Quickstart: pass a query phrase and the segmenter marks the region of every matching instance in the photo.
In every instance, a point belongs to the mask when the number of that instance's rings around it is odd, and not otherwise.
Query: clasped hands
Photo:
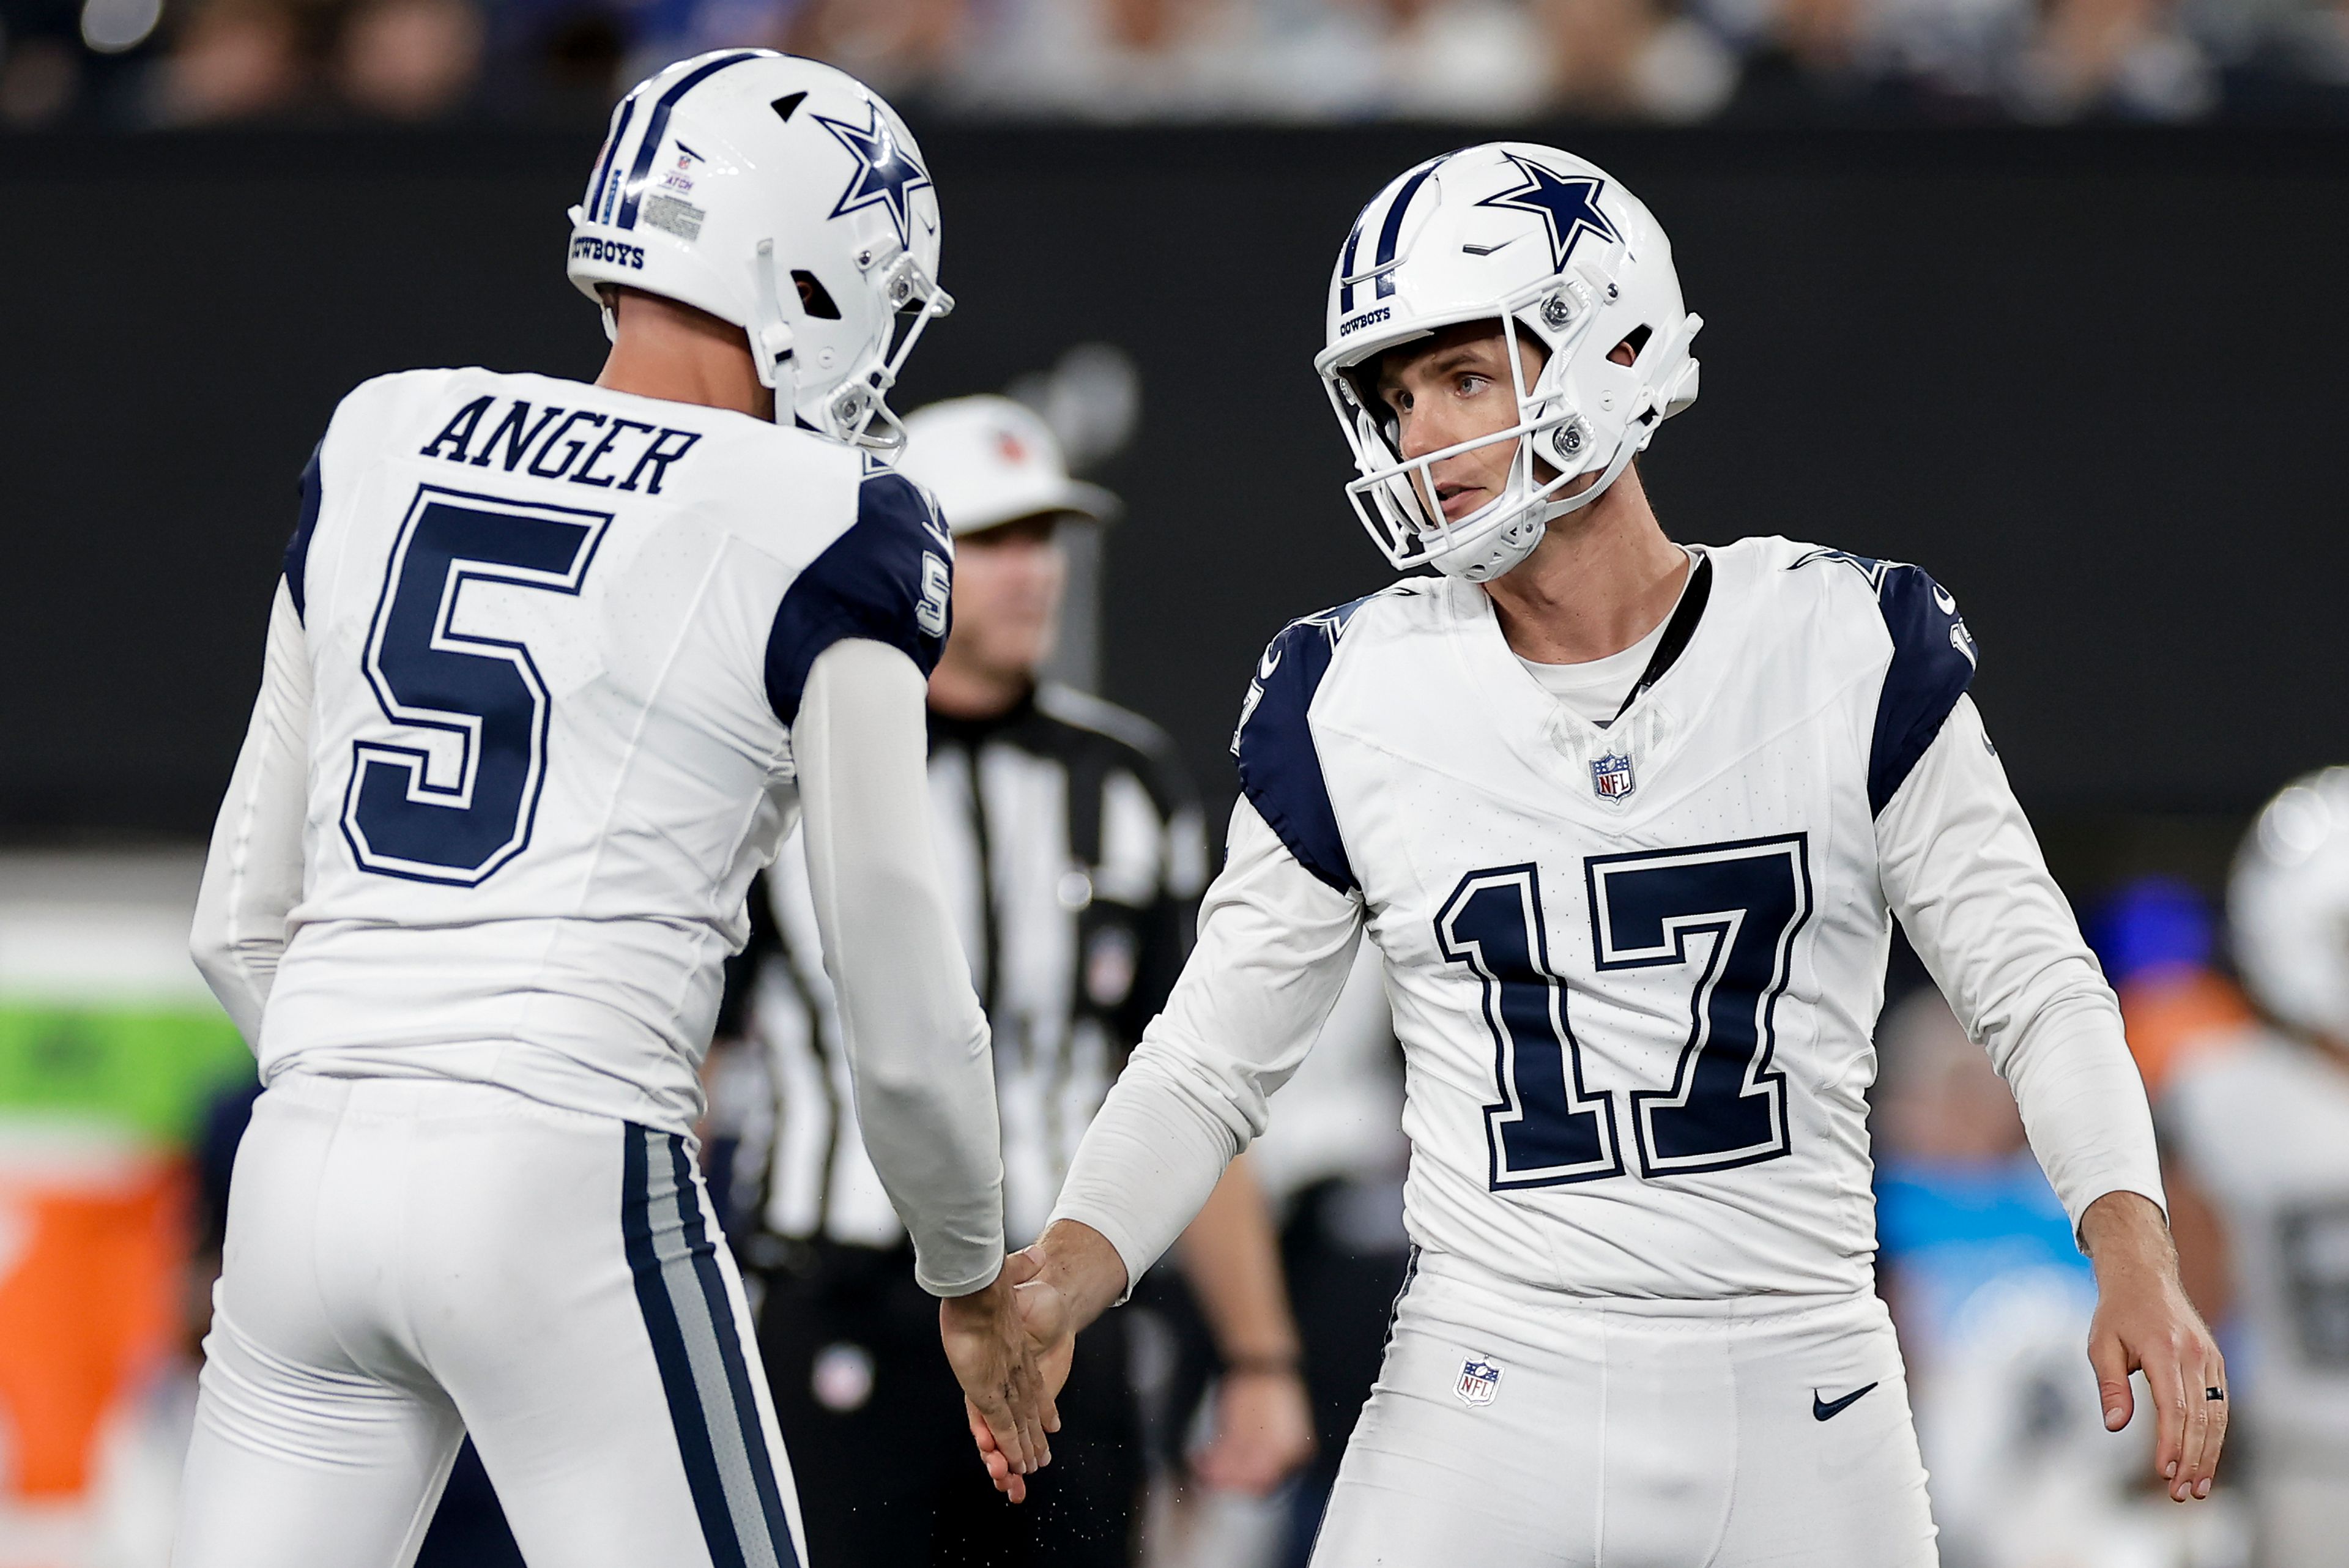
[[[950,1363],[964,1390],[970,1432],[995,1486],[1016,1503],[1026,1497],[1025,1478],[1050,1462],[1049,1435],[1061,1429],[1055,1401],[1069,1375],[1075,1335],[1125,1293],[1127,1274],[1123,1260],[1101,1233],[1076,1221],[1060,1220],[1034,1245],[1009,1256],[997,1280],[985,1290],[940,1303],[942,1339]]]
[[[1104,1237],[1079,1222],[1062,1220],[1039,1243],[1008,1258],[1003,1272],[988,1290],[940,1304],[946,1349],[966,1392],[967,1418],[975,1445],[994,1485],[1015,1503],[1025,1501],[1027,1476],[1050,1461],[1049,1435],[1060,1429],[1055,1399],[1070,1374],[1075,1335],[1125,1293],[1127,1274],[1123,1261]],[[1293,1366],[1257,1366],[1227,1376],[1220,1388],[1216,1440],[1193,1456],[1197,1478],[1211,1486],[1264,1496],[1310,1457],[1314,1445],[1310,1402]]]
[[[1069,1374],[1076,1326],[1065,1302],[1050,1286],[1040,1283],[1042,1262],[1035,1246],[1009,1255],[996,1281],[978,1293],[940,1301],[941,1336],[947,1357],[964,1391],[968,1426],[994,1484],[1015,1502],[1025,1499],[1025,1478],[1050,1461],[1049,1436],[1061,1428],[1055,1400]]]

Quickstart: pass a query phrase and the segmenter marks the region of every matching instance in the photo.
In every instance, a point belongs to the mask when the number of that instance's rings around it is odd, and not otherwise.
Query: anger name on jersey
[[[748,935],[744,891],[794,823],[786,732],[815,655],[849,630],[933,663],[944,638],[949,535],[920,491],[849,447],[712,410],[655,471],[667,478],[600,505],[568,505],[569,480],[539,459],[451,476],[460,431],[492,404],[549,426],[677,422],[675,406],[549,378],[467,370],[408,372],[367,383],[344,400],[305,476],[305,518],[286,554],[285,588],[314,676],[312,752],[357,758],[348,771],[314,770],[308,815],[350,851],[311,858],[294,943],[277,972],[259,1042],[263,1068],[501,1082],[547,1100],[688,1133],[703,1102],[694,1069],[719,1007],[721,957]],[[745,508],[738,499],[771,489],[795,497],[791,508]],[[449,719],[469,697],[486,714],[477,733]],[[560,744],[549,744],[548,710],[563,709]],[[682,836],[670,824],[705,822],[711,831]],[[387,720],[419,732],[395,744]],[[533,701],[503,703],[509,681]]]

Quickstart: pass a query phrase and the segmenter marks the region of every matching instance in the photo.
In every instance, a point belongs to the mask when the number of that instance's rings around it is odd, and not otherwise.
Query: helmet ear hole
[[[1635,366],[1654,331],[1651,326],[1642,325],[1636,327],[1616,345],[1608,357],[1614,363],[1627,367]]]
[[[823,284],[811,271],[795,268],[790,275],[798,290],[803,313],[812,319],[838,320],[842,318],[838,306]]]
[[[887,393],[926,321],[951,309],[951,298],[934,283],[940,228],[929,171],[915,138],[894,109],[863,83],[832,66],[761,48],[722,48],[665,65],[617,105],[573,217],[565,275],[593,299],[612,285],[688,306],[741,330],[763,385],[777,392],[776,417],[840,441],[874,448],[895,435],[885,412],[868,405]],[[835,417],[833,394],[852,383],[864,389],[843,417]]]

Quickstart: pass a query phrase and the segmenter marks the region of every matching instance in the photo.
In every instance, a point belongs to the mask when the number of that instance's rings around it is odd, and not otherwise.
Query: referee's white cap
[[[1070,477],[1061,444],[1047,423],[1028,407],[1008,397],[978,394],[930,404],[905,416],[906,442],[896,469],[933,493],[954,535],[968,535],[1034,516],[1058,514],[1106,523],[1123,510],[1117,496],[1105,489]]]

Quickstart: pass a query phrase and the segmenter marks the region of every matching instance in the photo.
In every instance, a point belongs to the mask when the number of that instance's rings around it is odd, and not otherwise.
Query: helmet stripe
[[[1351,280],[1363,227],[1368,216],[1367,207],[1350,232],[1341,254],[1339,269],[1340,314],[1350,313],[1354,306],[1354,286]]]
[[[644,187],[673,109],[683,96],[710,76],[730,66],[760,57],[772,57],[768,51],[744,50],[709,61],[674,83],[654,104],[625,188],[625,195],[617,215],[616,227],[634,228]]]
[[[633,92],[623,100],[615,131],[600,154],[591,176],[585,210],[590,222],[608,223],[608,214],[605,211],[610,178],[616,163],[618,151],[623,144],[637,101],[637,93]]]
[[[1425,163],[1408,176],[1387,212],[1381,228],[1373,265],[1377,273],[1375,296],[1381,298],[1395,294],[1392,270],[1401,228],[1413,198],[1438,166],[1449,157],[1448,153]]]

